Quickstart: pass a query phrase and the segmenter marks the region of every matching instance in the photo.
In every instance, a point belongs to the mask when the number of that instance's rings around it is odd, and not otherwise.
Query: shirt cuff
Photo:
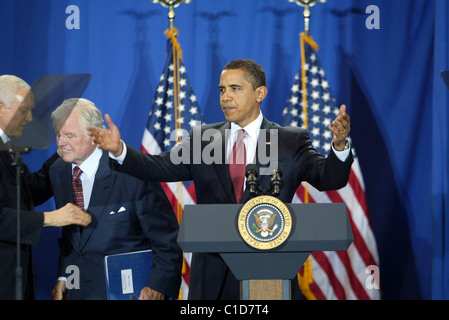
[[[332,149],[337,157],[340,161],[345,162],[347,159],[350,153],[351,147],[350,149],[349,141],[348,143],[348,147],[345,147],[345,149],[341,151],[339,151],[334,148],[333,143],[332,144]]]
[[[123,146],[123,150],[120,156],[116,157],[112,154],[114,153],[109,152],[109,157],[114,160],[115,160],[121,165],[122,165],[126,156],[127,152],[127,148],[125,143],[124,143],[122,139],[121,142]]]

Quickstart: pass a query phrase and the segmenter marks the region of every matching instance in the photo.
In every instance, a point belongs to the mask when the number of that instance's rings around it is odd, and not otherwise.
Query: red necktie
[[[73,171],[72,182],[72,189],[73,197],[75,205],[79,206],[82,209],[84,209],[84,202],[82,185],[81,181],[80,176],[82,172],[80,168],[76,166]]]
[[[238,137],[235,143],[231,154],[229,166],[229,171],[232,183],[233,183],[235,197],[236,199],[236,203],[240,203],[243,193],[243,186],[245,178],[246,158],[246,152],[245,145],[243,141],[244,137],[248,134],[242,129],[238,131]]]

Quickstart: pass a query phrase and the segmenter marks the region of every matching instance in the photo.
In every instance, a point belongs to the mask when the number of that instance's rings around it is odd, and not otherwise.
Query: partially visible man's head
[[[32,110],[34,107],[34,96],[29,85],[22,79],[13,75],[2,75],[0,78],[0,128],[4,131],[6,135],[18,137],[22,135],[25,125],[33,120],[32,115]]]
[[[66,100],[53,112],[51,116],[55,130],[59,152],[64,161],[73,163],[79,165],[92,154],[95,149],[95,145],[87,132],[87,127],[95,127],[104,128],[102,112],[96,107],[94,103],[86,99],[80,98],[73,98]]]

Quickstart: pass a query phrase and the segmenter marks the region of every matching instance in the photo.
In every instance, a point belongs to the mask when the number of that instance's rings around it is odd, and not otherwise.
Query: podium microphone
[[[259,188],[258,177],[258,169],[256,164],[248,164],[246,167],[246,179],[247,177],[246,187],[249,189],[251,196],[256,196]]]
[[[275,162],[274,165],[275,168],[272,175],[270,185],[272,191],[272,195],[275,197],[279,196],[280,192],[280,190],[283,184],[282,181],[282,173],[283,169],[282,168],[282,164],[279,162]]]

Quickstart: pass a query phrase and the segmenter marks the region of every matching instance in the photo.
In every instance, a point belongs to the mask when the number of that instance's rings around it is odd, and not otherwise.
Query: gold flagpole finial
[[[174,27],[174,23],[175,13],[174,8],[178,7],[181,3],[185,3],[187,4],[191,2],[191,0],[150,0],[154,3],[159,3],[163,6],[169,8],[168,19],[169,17],[169,27],[171,31],[172,31]]]
[[[304,11],[303,13],[304,19],[305,35],[309,37],[310,23],[310,15],[311,15],[310,11],[310,7],[314,6],[317,2],[325,3],[328,0],[287,0],[290,2],[294,2],[298,5],[304,7]]]

